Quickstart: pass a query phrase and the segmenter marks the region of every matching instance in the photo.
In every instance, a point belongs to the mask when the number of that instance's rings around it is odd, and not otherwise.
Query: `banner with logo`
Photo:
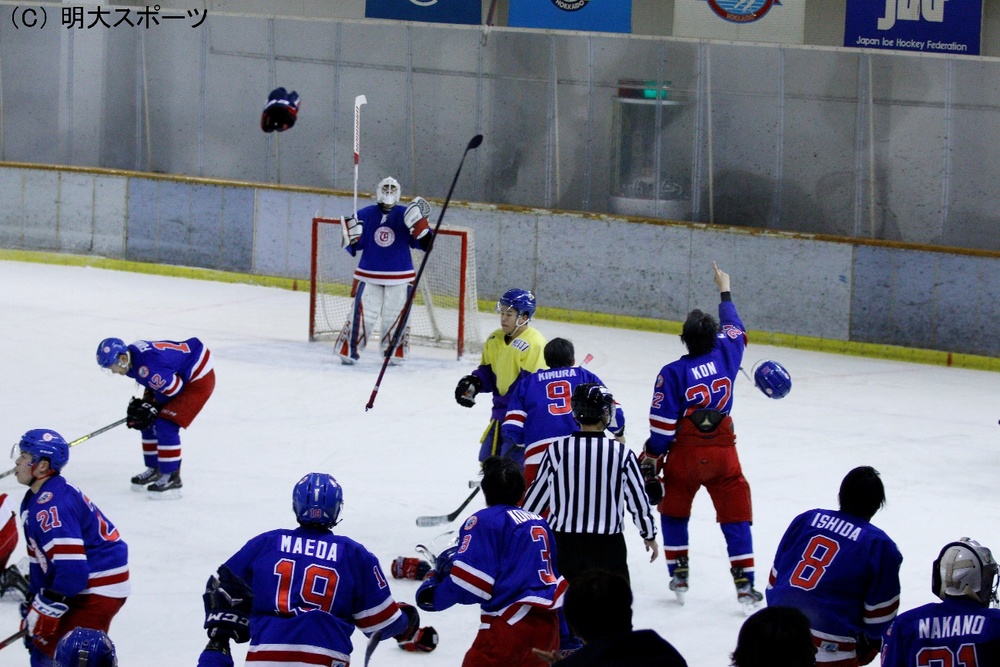
[[[674,0],[673,36],[680,37],[789,44],[804,44],[806,0]]]
[[[365,18],[373,18],[459,24],[480,25],[482,18],[481,3],[468,0],[365,0]]]
[[[550,29],[631,33],[632,0],[509,0],[508,25],[512,27],[521,27]]]
[[[979,55],[982,24],[983,0],[848,0],[844,36],[844,46],[860,48],[886,49],[969,55]]]

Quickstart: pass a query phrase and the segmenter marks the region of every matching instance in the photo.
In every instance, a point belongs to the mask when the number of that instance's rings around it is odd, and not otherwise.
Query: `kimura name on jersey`
[[[921,639],[936,639],[981,634],[985,623],[985,617],[981,615],[963,615],[957,616],[936,617],[920,619],[918,623],[918,634]]]
[[[822,513],[816,513],[811,523],[811,526],[829,531],[852,540],[857,541],[861,533],[861,528],[856,526],[851,522]]]
[[[544,371],[539,372],[539,379],[542,381],[546,381],[550,380],[577,376],[577,368],[561,368],[557,369]]]
[[[307,539],[286,535],[281,538],[279,550],[284,553],[297,554],[301,554],[314,557],[322,560],[337,561],[337,544],[315,539]]]

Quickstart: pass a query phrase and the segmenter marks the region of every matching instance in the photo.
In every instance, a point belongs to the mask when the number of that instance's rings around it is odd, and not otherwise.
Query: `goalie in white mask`
[[[411,248],[427,251],[430,247],[433,235],[428,220],[430,205],[422,198],[416,197],[406,206],[399,204],[401,193],[400,184],[393,177],[386,177],[378,185],[376,195],[377,204],[361,208],[356,215],[342,219],[343,246],[353,257],[362,254],[354,273],[353,307],[336,343],[336,350],[344,364],[353,364],[361,355],[377,323],[381,321],[379,336],[381,349],[384,354],[395,338],[398,327],[407,325],[399,321],[415,276]],[[405,329],[392,353],[389,363],[400,363],[408,354],[408,335]]]

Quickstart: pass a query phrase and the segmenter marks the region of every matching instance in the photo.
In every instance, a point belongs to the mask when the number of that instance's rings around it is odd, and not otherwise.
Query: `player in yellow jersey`
[[[482,437],[479,458],[480,463],[491,455],[499,454],[501,444],[499,430],[506,413],[511,389],[522,370],[532,373],[545,367],[543,351],[547,341],[538,330],[529,325],[536,308],[536,298],[530,291],[522,289],[509,289],[498,302],[495,310],[500,314],[500,328],[493,332],[485,341],[480,365],[473,373],[462,378],[457,385],[455,392],[456,402],[465,407],[474,407],[476,394],[489,391],[493,393],[493,404],[490,422]]]

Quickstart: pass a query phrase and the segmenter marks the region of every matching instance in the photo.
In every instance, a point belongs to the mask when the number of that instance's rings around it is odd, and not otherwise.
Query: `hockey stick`
[[[357,224],[358,218],[358,191],[359,169],[360,147],[360,107],[367,103],[365,95],[359,95],[355,97],[354,106],[354,127],[353,144],[354,176],[353,205],[355,221]],[[349,240],[346,223],[341,226],[341,231],[343,239],[342,245],[346,247]]]
[[[15,633],[7,638],[0,641],[0,650],[16,642],[24,637],[28,634],[28,629],[24,628]]]
[[[364,667],[368,667],[371,657],[381,640],[382,633],[381,630],[376,630],[369,639],[365,652]]]
[[[416,520],[416,525],[422,527],[427,527],[441,525],[454,521],[459,515],[470,503],[479,492],[481,487],[477,486],[473,491],[458,508],[451,513],[446,515],[430,516],[419,516]]]
[[[462,156],[433,231],[431,244],[427,249],[422,260],[409,295],[399,318],[399,325],[396,329],[390,344],[386,350],[384,360],[366,408],[366,412],[372,408],[391,357],[398,346],[405,330],[412,304],[425,268],[433,248],[433,240],[440,228],[447,208],[458,180],[466,156],[469,151],[478,148],[481,144],[484,137],[480,134],[476,134],[469,142]]]
[[[123,424],[127,421],[127,417],[108,425],[88,434],[74,440],[67,444],[71,447],[80,444],[91,438]],[[13,468],[0,474],[0,479],[9,476],[15,472],[15,468]]]

